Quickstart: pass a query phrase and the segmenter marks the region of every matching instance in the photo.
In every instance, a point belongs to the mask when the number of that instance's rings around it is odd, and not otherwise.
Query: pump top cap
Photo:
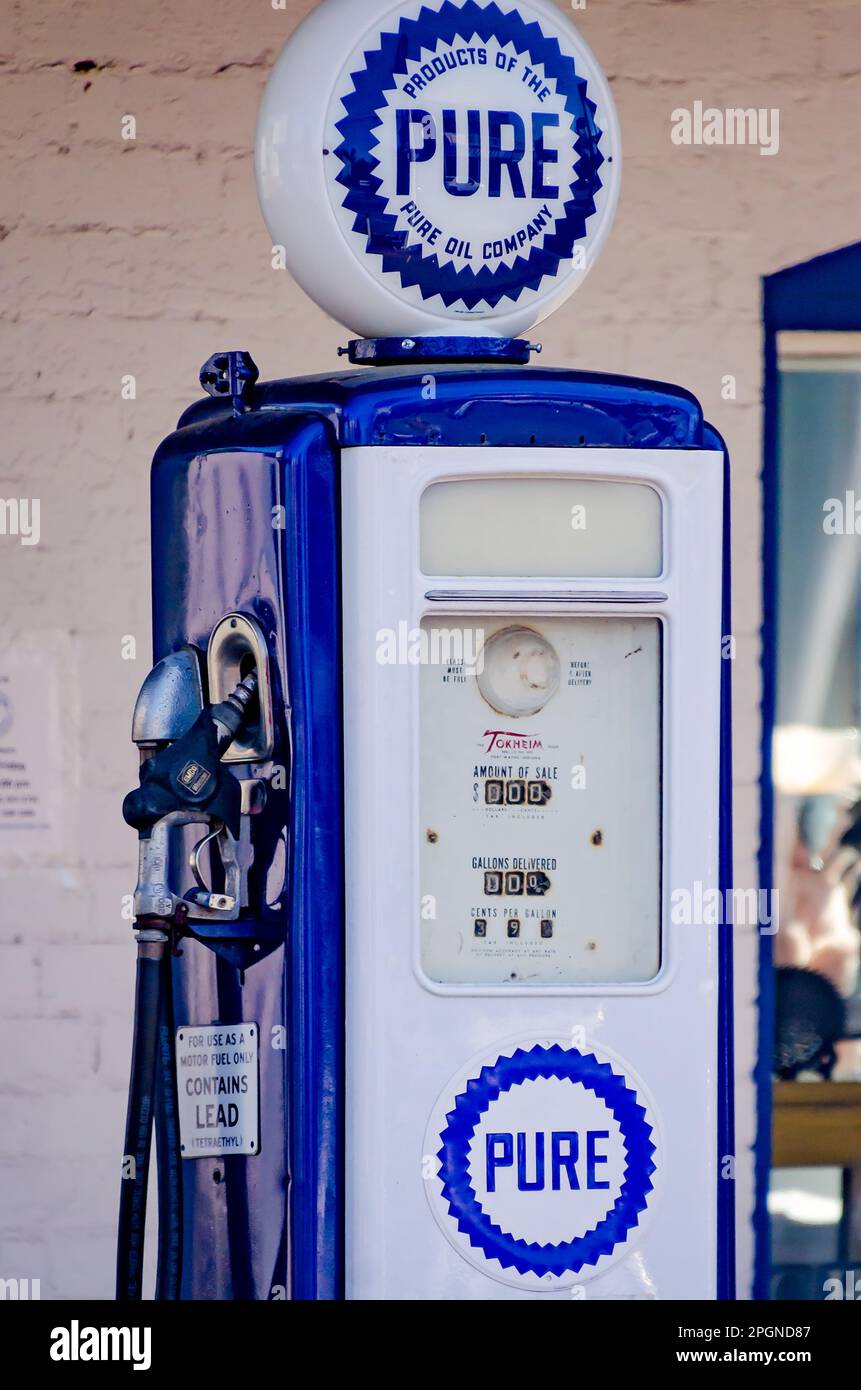
[[[312,298],[336,320],[365,337],[412,335],[517,336],[535,326],[570,296],[589,272],[609,232],[618,198],[622,161],[617,117],[608,85],[590,50],[553,0],[323,0],[288,41],[269,79],[259,118],[256,163],[260,201],[274,247],[273,265],[283,264]]]

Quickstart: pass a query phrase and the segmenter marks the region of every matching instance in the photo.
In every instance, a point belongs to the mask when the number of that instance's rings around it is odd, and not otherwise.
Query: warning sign
[[[230,1154],[255,1155],[259,1150],[259,1031],[256,1024],[246,1022],[232,1025],[184,1026],[176,1032],[176,1053],[181,1151],[184,1158],[197,1158]]]
[[[66,800],[74,780],[74,767],[64,742],[61,733],[75,717],[74,664],[68,639],[50,630],[20,634],[4,633],[0,648],[0,862],[4,867],[22,864],[55,865],[64,861],[73,850],[69,840],[72,817]]]

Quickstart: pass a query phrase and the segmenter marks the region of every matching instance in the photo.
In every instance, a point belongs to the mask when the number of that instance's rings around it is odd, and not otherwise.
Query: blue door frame
[[[763,312],[765,329],[763,503],[762,558],[763,565],[762,678],[762,741],[761,745],[759,879],[761,889],[773,889],[773,831],[774,799],[771,762],[771,742],[775,722],[777,687],[777,591],[779,527],[779,382],[777,334],[784,331],[861,331],[861,241],[763,278]],[[767,1300],[770,1287],[770,1238],[767,1203],[771,1158],[772,1043],[774,1020],[774,986],[771,935],[759,935],[759,1038],[756,1071],[757,1107],[757,1134],[755,1160],[755,1237],[753,1297]]]

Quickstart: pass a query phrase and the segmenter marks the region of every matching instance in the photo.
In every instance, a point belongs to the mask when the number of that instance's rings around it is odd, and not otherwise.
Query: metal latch
[[[249,407],[247,398],[259,378],[259,369],[248,351],[219,352],[210,357],[201,369],[199,376],[201,386],[211,396],[218,399],[231,398],[233,403],[234,414],[238,416],[244,413]]]

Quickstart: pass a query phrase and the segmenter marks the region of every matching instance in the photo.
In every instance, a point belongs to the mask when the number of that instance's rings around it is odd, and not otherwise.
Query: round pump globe
[[[325,312],[361,336],[519,336],[535,326],[574,293],[593,266],[612,224],[619,193],[621,154],[617,118],[608,84],[589,48],[553,0],[323,0],[295,32],[276,63],[264,96],[258,126],[256,164],[260,202],[278,259]]]

